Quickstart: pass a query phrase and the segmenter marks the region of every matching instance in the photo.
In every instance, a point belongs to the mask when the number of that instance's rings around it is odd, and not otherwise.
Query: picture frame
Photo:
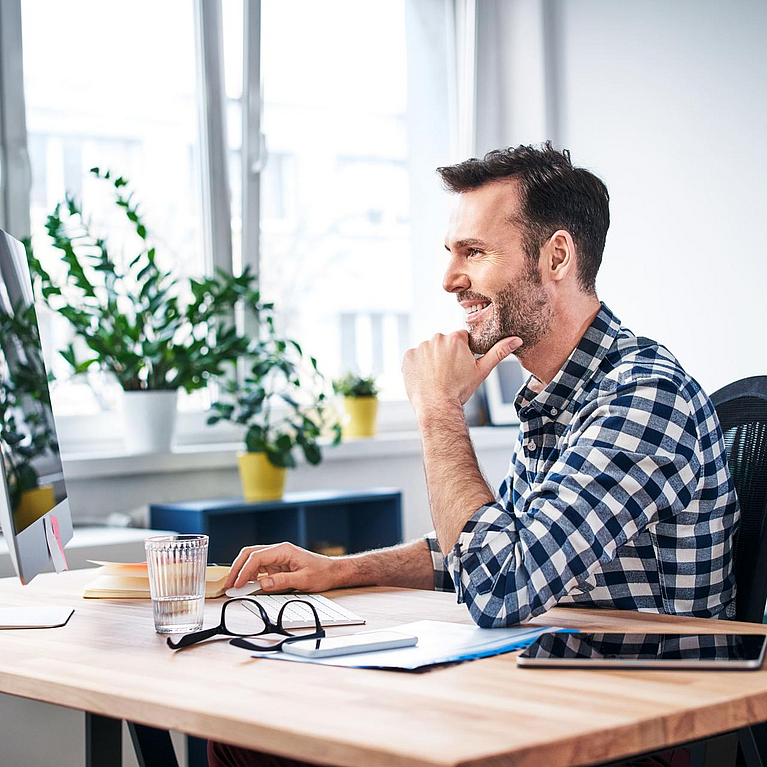
[[[492,371],[484,383],[485,398],[488,418],[491,425],[496,426],[517,425],[519,421],[514,403],[515,398],[525,382],[527,375],[515,357],[509,356],[497,365]]]

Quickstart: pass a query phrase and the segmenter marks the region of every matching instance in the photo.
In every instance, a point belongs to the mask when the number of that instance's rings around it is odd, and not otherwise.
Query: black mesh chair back
[[[724,433],[730,468],[741,510],[740,525],[734,541],[734,565],[737,588],[736,607],[734,618],[741,621],[762,623],[767,599],[767,376],[758,376],[740,380],[717,391],[711,397]]]

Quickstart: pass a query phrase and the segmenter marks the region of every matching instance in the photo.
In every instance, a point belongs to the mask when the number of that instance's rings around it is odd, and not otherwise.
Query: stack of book
[[[146,562],[138,563],[124,563],[97,561],[88,560],[93,564],[99,565],[95,579],[86,585],[83,595],[86,598],[129,598],[133,599],[150,598],[149,580]],[[224,586],[229,570],[229,566],[208,565],[206,572],[206,598],[215,598],[224,595]]]

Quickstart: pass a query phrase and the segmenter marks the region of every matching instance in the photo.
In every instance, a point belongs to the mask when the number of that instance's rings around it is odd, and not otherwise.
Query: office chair
[[[767,375],[742,379],[719,390],[711,396],[724,434],[730,469],[739,501],[741,513],[739,528],[734,541],[733,555],[737,590],[735,613],[731,617],[739,621],[762,623],[767,599],[767,477]]]
[[[739,528],[734,541],[733,555],[737,591],[735,612],[732,617],[739,621],[763,623],[767,598],[767,471],[767,376],[757,376],[740,380],[718,390],[711,397],[724,434],[730,470],[740,505],[741,514]],[[740,753],[737,764],[749,767],[763,767],[767,761],[767,724],[757,724],[737,730]]]

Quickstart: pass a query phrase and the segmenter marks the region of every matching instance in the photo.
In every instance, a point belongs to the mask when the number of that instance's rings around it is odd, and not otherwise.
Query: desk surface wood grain
[[[466,765],[532,767],[594,764],[767,720],[767,671],[635,671],[516,668],[515,653],[414,673],[337,668],[252,659],[245,652],[218,640],[173,654],[153,629],[149,600],[83,600],[80,595],[93,570],[40,576],[25,588],[13,579],[0,579],[0,605],[61,604],[77,610],[66,627],[58,629],[0,631],[0,691],[325,764],[378,767]],[[333,592],[328,595],[367,619],[369,628],[385,628],[422,618],[471,623],[465,607],[456,604],[452,594],[387,588],[366,588]],[[767,626],[670,617],[627,612],[556,608],[535,623],[591,630],[686,632],[690,631],[767,633]],[[217,623],[221,599],[206,603],[206,626]],[[329,631],[342,634],[350,630],[340,627]]]

